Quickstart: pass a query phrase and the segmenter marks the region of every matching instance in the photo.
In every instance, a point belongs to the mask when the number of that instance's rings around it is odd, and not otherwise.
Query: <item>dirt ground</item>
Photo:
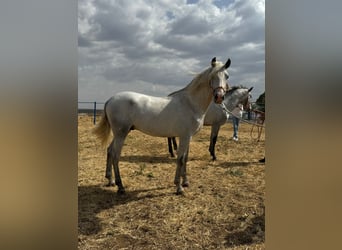
[[[106,150],[101,147],[100,143],[90,131],[94,127],[92,117],[87,115],[79,115],[78,122],[78,235],[78,249],[265,249],[265,165],[257,161],[265,156],[265,137],[263,133],[259,142],[251,134],[251,124],[240,123],[239,136],[240,140],[236,142],[232,141],[232,124],[228,123],[221,127],[216,146],[217,161],[212,161],[208,151],[210,131],[211,127],[205,127],[191,140],[187,171],[190,185],[182,196],[175,195],[176,188],[173,183],[177,161],[169,156],[166,138],[151,137],[138,131],[133,131],[128,135],[121,156],[120,165],[121,177],[127,194],[118,196],[116,187],[105,187],[106,181],[105,177]]]

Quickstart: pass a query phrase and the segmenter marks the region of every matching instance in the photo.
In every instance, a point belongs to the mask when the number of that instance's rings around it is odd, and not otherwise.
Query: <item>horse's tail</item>
[[[108,103],[105,103],[104,107],[104,111],[102,115],[101,119],[97,126],[93,129],[93,132],[101,141],[102,146],[104,147],[107,145],[109,138],[111,128],[109,123],[108,120],[106,112],[106,104]]]

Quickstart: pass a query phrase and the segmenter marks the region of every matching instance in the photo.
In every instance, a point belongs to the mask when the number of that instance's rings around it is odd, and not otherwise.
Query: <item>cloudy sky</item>
[[[241,84],[248,87],[254,86],[252,93],[254,101],[265,89],[265,0],[136,0],[132,1],[124,0],[79,0],[78,25],[79,66],[78,100],[103,102],[119,91],[130,90],[156,96],[164,96],[187,85],[193,79],[193,73],[200,72],[209,66],[212,58],[216,56],[218,60],[226,61],[228,57],[233,61],[229,70],[230,77],[229,82],[231,86]]]

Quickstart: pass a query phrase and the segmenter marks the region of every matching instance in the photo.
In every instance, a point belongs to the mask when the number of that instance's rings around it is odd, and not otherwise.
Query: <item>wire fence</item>
[[[99,116],[103,111],[105,102],[99,102],[93,101],[95,102],[83,101],[79,101],[78,104],[78,113],[91,114],[93,115],[93,123],[96,124],[96,122],[97,116]],[[257,115],[255,112],[251,111],[244,111],[243,114],[242,119],[247,120],[255,120]],[[231,116],[229,116],[229,120],[233,119],[231,117]]]
[[[81,114],[79,113],[93,114],[93,123],[96,124],[96,117],[103,111],[105,102],[96,102],[79,101],[78,104],[78,113]]]

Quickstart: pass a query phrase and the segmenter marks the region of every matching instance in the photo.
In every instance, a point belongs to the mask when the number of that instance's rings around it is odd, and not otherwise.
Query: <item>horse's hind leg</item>
[[[171,157],[175,157],[175,155],[174,155],[172,146],[171,142],[172,138],[168,137],[168,149],[171,156]]]
[[[119,133],[117,133],[113,141],[112,154],[112,161],[114,168],[115,179],[115,183],[118,187],[118,193],[120,194],[124,194],[125,192],[125,190],[122,184],[119,167],[119,160],[124,142],[129,130],[125,133],[117,134]]]
[[[172,137],[172,142],[174,150],[177,150],[177,146],[176,137]]]
[[[175,150],[177,150],[177,145],[176,138],[174,137],[168,137],[168,146],[169,152],[171,156],[171,157],[175,157],[174,152],[173,154],[173,149]],[[172,147],[173,144],[173,148]]]
[[[114,186],[114,183],[112,175],[112,165],[113,161],[112,156],[113,140],[107,149],[107,158],[106,169],[105,176],[108,180],[108,184],[105,186]]]

